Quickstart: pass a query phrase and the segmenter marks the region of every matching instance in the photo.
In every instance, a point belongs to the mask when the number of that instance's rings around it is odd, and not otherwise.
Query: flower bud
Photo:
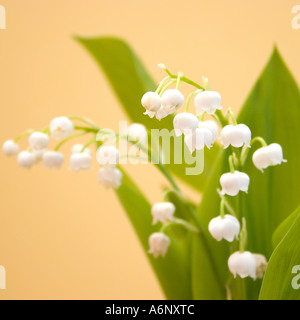
[[[238,219],[231,215],[226,215],[223,217],[220,216],[215,218],[210,221],[208,229],[211,234],[217,241],[221,241],[223,239],[228,240],[226,241],[231,242],[236,238],[237,240],[240,232],[240,224],[238,220]]]
[[[161,232],[157,232],[152,234],[151,235],[149,238],[149,244],[150,248],[148,252],[154,256],[156,258],[160,256],[164,257],[166,255],[168,248],[170,244],[170,240],[168,236]]]
[[[158,67],[165,70],[166,68],[165,64],[161,63],[160,64],[159,62]]]
[[[248,189],[250,180],[249,176],[245,173],[237,171],[233,173],[229,172],[222,175],[220,179],[220,183],[222,187],[221,195],[225,195],[226,194],[231,196],[235,196],[240,192],[238,191],[248,192]]]
[[[113,146],[108,146],[104,145],[100,147],[99,147],[97,151],[96,156],[97,160],[100,165],[115,167],[117,164],[119,160],[119,153],[117,149]]]
[[[149,115],[150,118],[153,118],[156,114],[156,113],[161,107],[161,99],[158,93],[149,91],[143,95],[141,102],[142,105],[146,110],[145,114]]]
[[[12,156],[17,154],[19,151],[19,147],[17,143],[16,143],[12,140],[8,140],[4,142],[2,148],[4,154],[8,156]]]
[[[176,136],[180,136],[183,134],[190,134],[194,133],[198,126],[199,121],[198,120],[196,116],[190,113],[182,112],[184,113],[177,114],[174,118],[173,123]]]
[[[74,129],[73,123],[66,117],[57,117],[53,119],[50,124],[50,132],[52,137],[57,140],[62,140],[66,138],[72,134]]]
[[[184,102],[184,97],[182,93],[179,90],[175,89],[168,89],[162,94],[161,101],[162,106],[165,112],[168,114],[174,113],[177,110],[183,106]]]
[[[45,149],[48,147],[50,140],[48,135],[44,133],[36,131],[37,132],[33,132],[29,137],[29,147],[33,150],[40,150]]]
[[[122,178],[122,173],[119,169],[112,167],[103,167],[99,169],[98,174],[98,182],[103,185],[104,185],[105,188],[113,188],[117,189],[120,187]]]
[[[234,253],[229,257],[228,262],[228,266],[230,271],[234,276],[238,275],[242,278],[250,277],[254,279],[255,281],[256,277],[256,261],[254,256],[250,251],[240,252],[239,251]]]
[[[135,141],[143,145],[147,144],[148,142],[148,135],[146,127],[144,125],[137,123],[132,123],[128,128],[127,134],[130,139],[132,139],[132,141]]]
[[[59,169],[61,166],[64,160],[64,156],[62,153],[55,151],[45,151],[42,157],[42,159],[43,163],[46,168],[52,168]]]
[[[30,169],[35,162],[35,157],[33,153],[28,151],[21,151],[18,155],[18,156],[17,160],[19,165],[21,168]]]
[[[226,148],[230,145],[231,145],[238,148],[243,146],[244,144],[250,148],[251,134],[251,132],[249,128],[244,124],[240,124],[236,125],[228,125],[223,128],[221,132],[221,139],[224,146],[224,148]]]
[[[82,152],[80,153],[75,153],[70,156],[70,169],[71,169],[75,171],[79,171],[81,169],[86,170],[90,168],[92,159],[90,155],[88,153]]]
[[[270,166],[275,166],[287,161],[283,159],[283,154],[282,149],[280,145],[276,143],[274,143],[264,147],[262,147],[256,150],[253,154],[252,159],[255,166],[257,168],[262,171],[266,168]]]
[[[213,137],[212,133],[209,129],[205,128],[197,128],[194,133],[193,133],[186,135],[184,139],[185,143],[192,154],[195,150],[200,150],[204,149],[204,146],[207,146],[208,149],[210,149],[213,143]]]
[[[256,278],[261,279],[262,279],[266,270],[268,262],[267,263],[266,257],[260,254],[253,254],[254,257],[256,261]]]
[[[209,114],[214,114],[216,110],[220,110],[221,108],[220,104],[221,102],[221,96],[218,92],[212,91],[202,91],[195,96],[194,102],[196,109],[197,114],[198,116],[204,113],[205,112]]]
[[[215,122],[211,120],[206,120],[208,121],[200,121],[198,125],[199,128],[206,128],[210,130],[212,134],[212,143],[214,143],[218,138],[218,126]]]
[[[163,223],[170,221],[171,221],[175,218],[173,217],[176,209],[173,203],[169,202],[160,202],[162,203],[157,203],[152,206],[151,213],[153,217],[153,225],[157,223],[159,221]]]
[[[72,147],[71,152],[72,154],[81,153],[81,152],[86,153],[91,156],[92,154],[92,153],[91,149],[87,148],[85,148],[82,152],[83,146],[82,144],[76,144]]]

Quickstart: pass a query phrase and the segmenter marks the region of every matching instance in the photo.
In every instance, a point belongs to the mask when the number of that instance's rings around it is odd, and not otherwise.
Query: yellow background
[[[105,35],[119,36],[129,41],[157,81],[164,75],[156,66],[160,61],[166,63],[174,72],[181,71],[192,78],[200,81],[202,74],[209,76],[211,87],[222,94],[224,106],[230,106],[237,111],[243,102],[270,55],[275,42],[299,83],[300,79],[300,32],[291,28],[292,8],[298,2],[285,0],[253,0],[249,1],[233,0],[206,1],[198,0],[110,0],[0,0],[0,4],[5,6],[7,13],[7,30],[0,30],[0,142],[13,137],[25,129],[44,127],[54,116],[67,115],[82,115],[92,119],[102,126],[118,129],[118,121],[126,118],[106,80],[88,54],[72,39],[72,35],[92,36]],[[93,170],[76,174],[69,171],[67,162],[59,172],[46,170],[40,165],[28,171],[18,168],[15,159],[9,159],[1,155],[0,212],[0,264],[5,266],[7,273],[7,291],[0,290],[0,299],[158,299],[164,297],[131,226],[112,191],[106,191],[97,184],[97,164],[93,165]],[[166,182],[154,168],[142,166],[132,166],[127,168],[152,202],[161,200],[161,185]],[[63,149],[67,154],[70,146]]]

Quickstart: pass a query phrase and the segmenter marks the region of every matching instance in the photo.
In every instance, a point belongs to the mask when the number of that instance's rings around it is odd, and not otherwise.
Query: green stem
[[[85,127],[83,126],[76,126],[78,125],[74,126],[75,131],[76,130],[80,130],[86,132],[91,132],[98,133],[100,129],[96,128]]]
[[[63,140],[59,143],[58,143],[54,149],[54,151],[58,151],[62,145],[63,145],[67,142],[78,137],[82,136],[86,134],[86,132],[82,132],[75,134],[68,137]]]
[[[173,218],[175,219],[163,225],[161,229],[160,228],[160,232],[164,232],[168,227],[176,225],[178,226],[179,225],[183,227],[189,231],[196,232],[194,233],[199,233],[199,230],[194,226],[188,222],[182,219],[177,218]]]
[[[46,126],[44,129],[43,128],[41,132],[49,135],[50,134],[50,130],[49,126]]]
[[[177,79],[175,79],[169,82],[169,83],[164,86],[160,93],[160,95],[161,97],[163,93],[173,84],[177,82]]]
[[[198,89],[190,93],[187,99],[185,107],[185,112],[188,112],[188,110],[191,98],[193,97],[193,95],[199,92],[201,92],[201,90],[198,90]]]
[[[224,203],[225,207],[229,213],[233,216],[237,217],[237,215],[235,211],[226,199],[226,197],[221,194],[221,190],[219,189],[217,189],[217,191],[221,199],[224,199]]]
[[[245,166],[244,165],[248,156],[248,154],[250,150],[250,148],[248,146],[244,145],[241,152],[240,160],[241,166]]]
[[[209,91],[210,89],[208,78],[207,78],[203,76],[202,75],[202,79],[204,86],[205,90]]]
[[[81,150],[81,152],[84,152],[85,149],[92,144],[96,142],[96,137],[91,138],[88,142],[87,142],[84,144]]]
[[[178,72],[177,79],[176,88],[178,91],[180,84],[181,78],[183,77],[183,73],[182,72]]]
[[[235,170],[233,162],[233,155],[230,155],[228,159],[229,163],[230,172],[233,173],[235,172]]]
[[[215,116],[219,119],[218,120],[222,127],[224,127],[229,124],[228,120],[226,118],[223,114],[221,110],[216,110],[215,112]]]
[[[203,122],[204,121],[206,112],[204,112],[198,117],[199,121]]]
[[[222,219],[225,218],[225,199],[224,196],[221,200],[220,207],[220,215]]]
[[[227,118],[230,117],[231,117],[232,121],[233,126],[234,125],[237,125],[237,120],[231,108],[229,108],[226,113]]]
[[[90,126],[99,130],[100,128],[94,123],[90,120],[89,119],[77,116],[69,116],[68,118],[71,120],[75,120],[80,121]]]
[[[240,252],[244,252],[246,246],[247,240],[247,234],[246,221],[245,217],[242,217],[242,228],[240,232],[240,237],[239,235],[240,241],[239,250]]]
[[[26,131],[22,133],[13,140],[16,144],[20,139],[21,139],[26,136],[30,135],[32,133],[36,131],[32,129],[28,130],[26,130]]]
[[[195,87],[199,89],[203,89],[201,90],[205,91],[205,88],[204,87],[200,85],[188,78],[184,76],[182,76],[181,78],[181,82],[182,81]],[[178,79],[177,78],[178,75],[173,74],[167,69],[165,69],[165,70],[170,77],[170,78],[174,79]]]
[[[171,79],[169,76],[168,76],[164,78],[160,83],[158,87],[155,92],[159,94],[159,93],[163,86],[167,81]]]
[[[247,159],[250,149],[250,148],[245,145],[244,145],[241,152],[240,161],[243,167]],[[266,147],[267,145],[266,141],[261,137],[256,137],[252,139],[250,143],[251,147],[255,142],[259,142],[260,143],[262,147]]]
[[[263,147],[269,146],[268,145],[265,140],[261,137],[256,137],[252,139],[250,143],[251,147],[255,142],[259,142],[262,146]]]

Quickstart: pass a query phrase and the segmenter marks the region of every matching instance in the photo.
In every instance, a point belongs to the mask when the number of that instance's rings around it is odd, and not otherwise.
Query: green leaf
[[[269,143],[276,142],[282,145],[284,157],[289,161],[279,166],[267,168],[263,174],[253,166],[252,159],[253,151],[257,149],[258,145],[252,146],[247,162],[242,170],[250,176],[249,194],[241,194],[237,197],[231,198],[231,204],[235,209],[239,217],[245,216],[247,221],[248,239],[247,249],[256,253],[261,253],[269,257],[272,251],[272,235],[275,229],[297,206],[299,201],[300,161],[300,151],[297,147],[300,140],[300,99],[299,88],[276,49],[275,49],[266,67],[259,78],[242,109],[238,118],[238,123],[244,123],[250,127],[253,137],[262,136]],[[206,229],[209,221],[219,214],[220,199],[216,191],[219,186],[219,179],[221,174],[229,171],[228,160],[229,150],[222,153],[205,191],[202,203],[199,209],[199,216]],[[221,276],[225,284],[230,274],[224,272],[230,252],[230,245],[222,240],[221,244],[211,239],[210,244],[216,261],[220,268]],[[209,273],[209,269],[207,268],[200,275],[193,271],[193,291],[196,298],[204,296],[209,288],[203,284]],[[254,300],[258,297],[261,281],[246,280],[247,297]],[[195,245],[195,254],[193,258],[192,271],[200,267],[200,262],[204,260],[203,251]],[[239,296],[243,289],[239,288],[240,292],[232,292],[233,296]],[[233,250],[237,249],[236,244],[233,244]],[[210,279],[215,275],[210,274]],[[233,281],[234,286],[237,281]]]
[[[156,84],[150,76],[137,56],[127,43],[120,39],[108,37],[102,37],[98,38],[76,38],[92,55],[102,69],[127,114],[132,121],[144,124],[149,129],[167,129],[171,131],[173,128],[173,118],[170,116],[160,121],[155,119],[151,119],[143,114],[144,109],[141,105],[141,99],[145,92],[156,90]],[[192,175],[188,176],[185,171],[186,167],[193,167],[187,163],[194,158],[190,157],[185,163],[181,164],[173,164],[166,166],[175,174],[186,183],[199,190],[203,190],[210,175],[214,157],[218,154],[219,148],[216,144],[210,153],[205,153],[205,172],[200,175]],[[197,157],[201,159],[203,155],[199,150]],[[176,141],[182,138],[175,138]],[[108,106],[102,106],[103,109]],[[173,159],[173,154],[170,158]]]
[[[298,216],[298,210],[296,210],[281,223],[274,232],[272,238],[272,242],[273,248],[276,248],[279,243],[283,238],[289,230],[290,228],[293,224]]]
[[[251,160],[252,151],[246,164],[245,170],[250,176],[250,184],[249,193],[243,206],[247,222],[249,234],[256,236],[249,237],[249,249],[257,251],[269,256],[272,250],[272,235],[277,226],[292,212],[297,208],[299,202],[300,152],[297,147],[300,137],[299,125],[300,121],[300,95],[299,88],[282,59],[276,47],[271,58],[241,112],[238,121],[247,124],[251,128],[253,136],[263,136],[268,143],[276,142],[282,146],[284,157],[288,162],[281,165],[269,168],[262,173],[255,168]],[[257,149],[258,145],[254,145],[252,149]]]
[[[292,214],[297,216],[289,230],[273,252],[270,259],[264,278],[260,295],[260,300],[300,300],[299,276],[298,276],[300,269],[300,243],[299,239],[300,229],[300,207]]]
[[[189,261],[190,233],[184,232],[176,232],[170,228],[167,233],[171,240],[171,244],[165,258],[159,258],[155,259],[148,252],[147,256],[155,272],[168,299],[192,299],[190,278]],[[128,176],[123,172],[122,184],[116,193],[130,220],[146,253],[149,249],[148,238],[154,232],[159,231],[159,226],[152,226],[151,206],[147,200]],[[181,216],[178,207],[174,215]],[[181,200],[172,198],[177,204]]]

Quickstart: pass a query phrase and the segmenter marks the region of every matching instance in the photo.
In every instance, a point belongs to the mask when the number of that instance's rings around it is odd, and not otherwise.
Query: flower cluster
[[[246,251],[247,230],[245,218],[240,209],[234,209],[231,204],[231,197],[238,197],[242,191],[247,193],[250,185],[250,177],[244,171],[244,165],[250,150],[255,142],[261,143],[261,147],[252,154],[252,161],[255,167],[262,171],[268,167],[278,165],[284,162],[282,147],[276,143],[268,145],[262,137],[252,137],[251,130],[246,124],[238,123],[234,114],[230,108],[223,114],[221,104],[221,96],[218,92],[209,90],[208,80],[204,77],[202,86],[187,78],[180,71],[177,75],[173,74],[162,63],[158,66],[166,71],[167,77],[162,80],[156,91],[145,93],[140,101],[145,110],[144,114],[159,121],[168,116],[172,116],[174,132],[177,137],[183,136],[184,143],[192,154],[195,150],[211,149],[218,139],[223,148],[232,151],[228,158],[229,170],[220,176],[220,213],[209,222],[208,230],[212,237],[218,241],[237,242],[239,250],[230,255],[228,262],[228,268],[235,278],[238,274],[241,278],[250,277],[254,279],[263,277],[267,264],[266,258],[262,255]],[[12,140],[7,140],[3,145],[3,152],[8,156],[18,155],[17,160],[20,167],[29,169],[35,164],[42,161],[45,167],[59,169],[64,162],[65,156],[59,151],[62,145],[74,139],[91,133],[93,137],[84,144],[76,144],[71,148],[70,163],[70,169],[74,171],[86,170],[91,168],[93,156],[90,146],[96,145],[96,159],[100,167],[98,173],[98,182],[106,188],[112,188],[117,189],[121,186],[123,174],[118,167],[121,157],[116,147],[119,140],[124,138],[134,144],[131,156],[136,158],[136,149],[149,159],[152,150],[148,151],[148,132],[142,124],[134,123],[128,129],[125,135],[117,134],[110,130],[102,129],[88,119],[77,117],[56,117],[42,130],[29,130]],[[149,251],[155,258],[166,255],[171,244],[171,237],[167,232],[169,226],[179,226],[196,233],[201,233],[202,240],[206,241],[202,225],[195,211],[194,207],[185,197],[163,163],[159,160],[157,165],[172,185],[173,189],[167,190],[162,201],[153,205],[151,211],[154,228],[161,223],[161,228],[150,235],[149,240]],[[175,193],[186,206],[191,222],[175,217],[176,207],[168,198],[171,193]],[[186,83],[194,88],[186,99],[179,89],[180,83]],[[28,137],[28,146],[26,150],[20,151],[19,140],[24,137]],[[189,103],[194,96],[194,113],[189,112]],[[58,142],[54,149],[49,149],[51,137]],[[184,112],[178,111],[185,105]],[[209,250],[208,241],[204,247]],[[176,88],[169,88],[174,84]],[[80,122],[78,126],[74,121]]]
[[[248,277],[257,278],[262,278],[267,264],[266,258],[262,255],[245,251],[246,239],[247,235],[245,218],[231,207],[229,197],[238,196],[240,192],[248,192],[250,177],[242,170],[250,149],[254,142],[260,142],[262,146],[254,152],[252,158],[254,166],[262,171],[267,167],[280,164],[284,161],[281,145],[274,143],[269,145],[260,137],[251,138],[251,129],[245,124],[238,123],[230,107],[224,115],[221,111],[221,95],[217,92],[209,90],[208,82],[205,78],[203,87],[184,77],[182,73],[174,75],[162,64],[158,65],[169,74],[160,84],[155,92],[146,92],[142,98],[142,105],[146,110],[145,114],[153,118],[154,116],[159,120],[177,111],[183,106],[185,99],[178,89],[181,81],[192,85],[197,88],[187,98],[184,111],[173,116],[174,131],[176,136],[184,136],[184,141],[191,153],[206,146],[209,150],[218,139],[225,149],[231,147],[232,153],[229,157],[229,171],[221,175],[220,180],[221,189],[219,193],[221,198],[220,215],[211,220],[208,227],[210,234],[218,241],[224,239],[229,242],[239,241],[239,249],[228,258],[228,268],[235,278],[237,274],[242,278]],[[154,223],[159,221],[164,225],[159,233],[152,234],[149,239],[150,251],[155,257],[160,255],[165,256],[166,251],[170,244],[170,238],[164,233],[165,225],[174,224],[174,215],[175,207],[169,202],[155,204],[152,208]],[[188,112],[189,104],[194,94],[195,113]],[[176,89],[169,89],[169,86],[176,82]],[[205,120],[205,115],[210,115],[214,120]],[[181,224],[189,229],[186,222]],[[221,127],[219,139],[219,126]]]
[[[89,125],[88,127],[75,126],[72,120],[73,117],[58,117],[53,119],[47,127],[41,131],[28,130],[13,140],[7,140],[3,145],[3,152],[8,156],[12,156],[18,154],[17,160],[20,167],[29,169],[41,160],[46,168],[50,168],[59,169],[63,163],[65,158],[64,154],[59,151],[60,147],[67,142],[73,139],[89,133],[96,135],[100,129],[90,121],[86,119],[78,117],[74,117],[75,119],[83,122]],[[101,167],[98,174],[98,181],[106,187],[117,188],[121,185],[122,175],[121,171],[116,168],[118,160],[118,150],[113,146],[108,146],[104,145],[98,147],[96,155],[97,160]],[[84,145],[76,143],[71,149],[71,154],[69,159],[70,169],[76,172],[82,170],[86,170],[91,168],[92,160],[92,151],[88,146],[95,143],[97,146],[95,136]],[[20,139],[29,135],[28,142],[28,148],[20,152],[18,143]],[[54,150],[49,150],[50,138],[54,138],[58,143]],[[138,131],[133,128],[132,134]],[[72,135],[75,130],[80,132]],[[139,129],[138,134],[142,134]]]

